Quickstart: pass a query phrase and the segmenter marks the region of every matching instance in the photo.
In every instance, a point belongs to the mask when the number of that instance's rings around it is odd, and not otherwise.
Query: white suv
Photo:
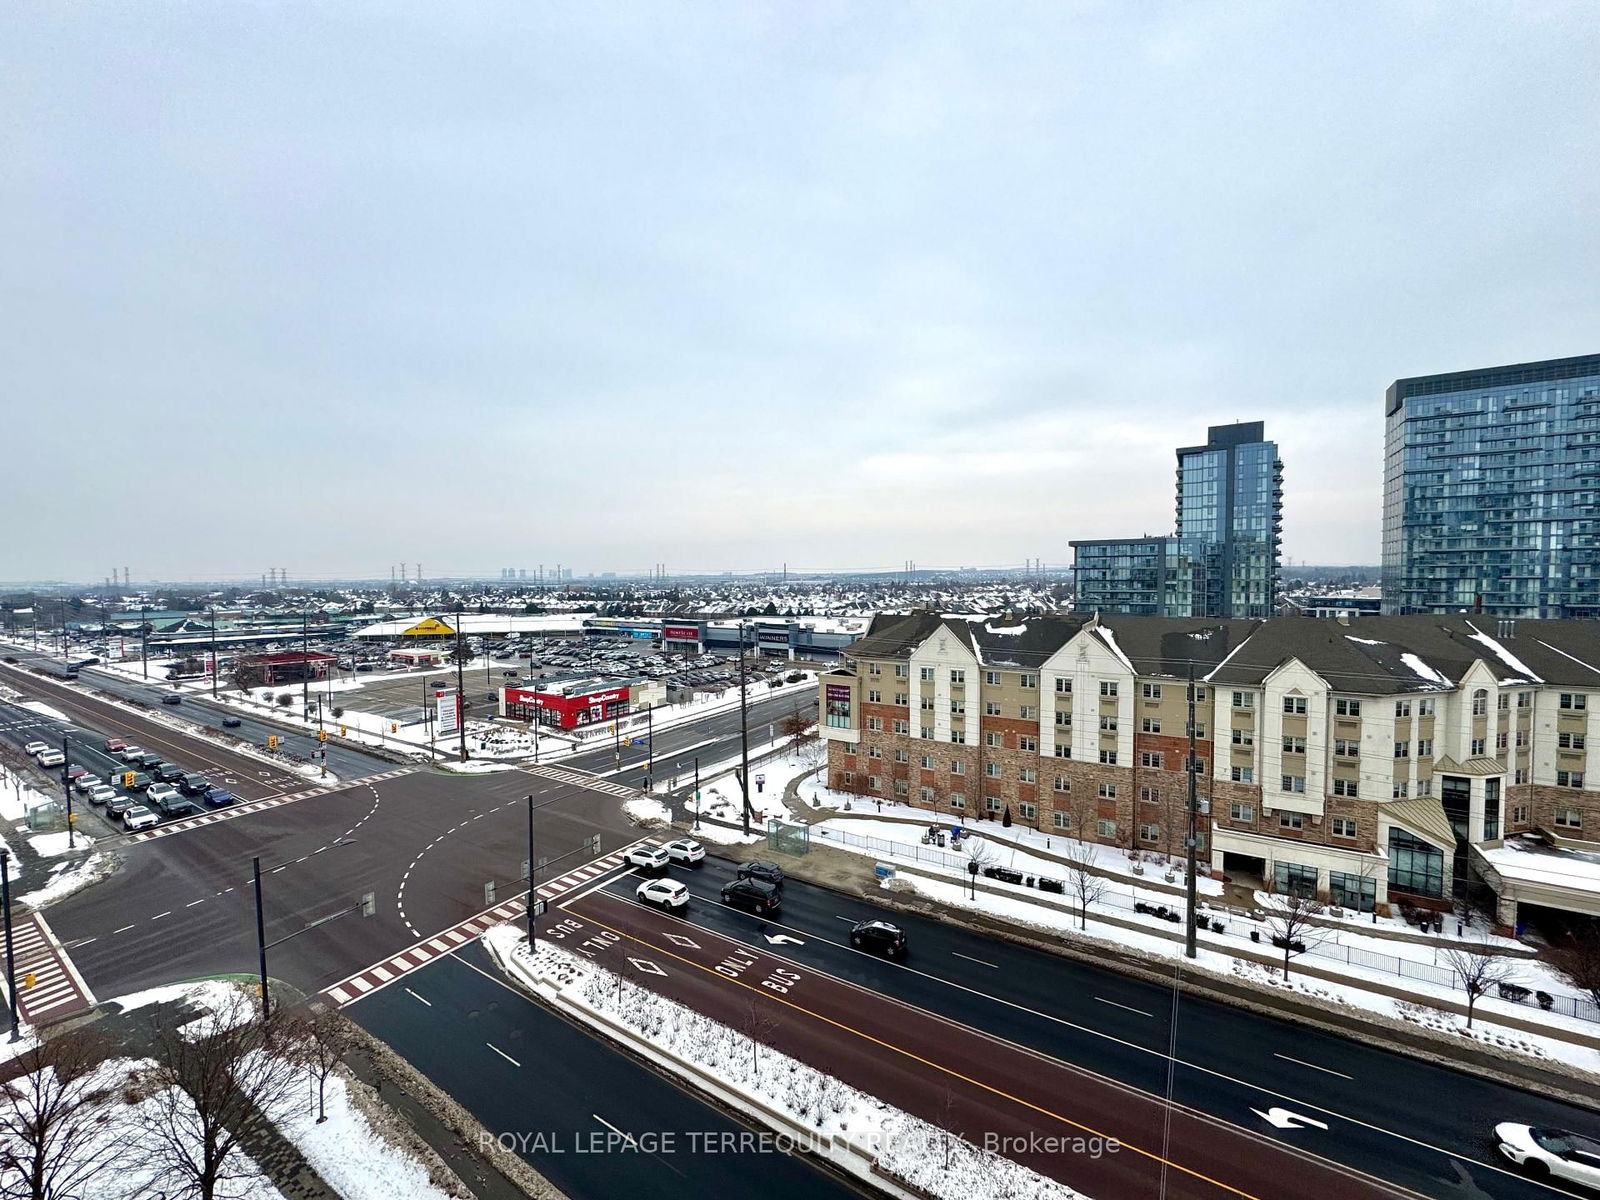
[[[665,872],[670,861],[667,851],[657,846],[644,845],[635,847],[625,854],[625,861],[631,865],[647,872]]]
[[[640,884],[636,889],[636,897],[641,903],[659,906],[668,910],[682,911],[687,906],[689,898],[688,889],[681,883],[668,879],[653,879]]]
[[[666,843],[665,849],[671,861],[691,866],[701,863],[705,857],[704,847],[699,843],[691,839],[679,839]]]

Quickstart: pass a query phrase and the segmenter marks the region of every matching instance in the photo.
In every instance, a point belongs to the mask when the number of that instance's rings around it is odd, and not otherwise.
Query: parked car
[[[1547,1180],[1552,1178],[1600,1190],[1600,1141],[1564,1130],[1536,1127],[1515,1123],[1502,1123],[1495,1126],[1498,1148],[1502,1155],[1535,1179]]]
[[[221,787],[212,787],[204,795],[204,801],[207,806],[217,808],[223,807],[236,803],[237,797]]]
[[[37,758],[40,767],[58,767],[65,763],[65,755],[58,749],[46,749],[38,754]]]
[[[625,854],[625,861],[643,871],[659,873],[665,872],[670,861],[667,851],[658,846],[636,846]]]
[[[24,748],[26,753],[35,757],[51,748],[49,743],[35,740],[27,743]]]
[[[753,879],[763,881],[772,885],[775,890],[781,890],[784,877],[781,867],[774,863],[762,861],[753,861],[742,864],[737,870],[737,879]]]
[[[202,796],[213,786],[208,778],[195,772],[184,775],[178,783],[179,790],[186,796]]]
[[[856,949],[881,953],[891,958],[899,958],[905,954],[906,938],[903,928],[888,921],[876,920],[866,920],[852,926],[850,944]]]
[[[770,883],[755,878],[739,878],[723,886],[720,893],[722,902],[732,907],[744,908],[760,916],[776,916],[781,903],[781,895],[778,889]]]
[[[672,861],[691,866],[700,864],[705,859],[705,850],[701,844],[691,839],[679,839],[666,843],[664,848]]]
[[[104,783],[96,783],[85,792],[85,796],[92,805],[103,805],[116,798],[118,794],[115,789]]]
[[[134,805],[125,810],[121,815],[124,826],[129,832],[154,826],[159,822],[155,813],[143,805]]]
[[[689,896],[688,890],[683,884],[667,879],[653,879],[640,884],[636,889],[636,897],[641,903],[659,906],[667,910],[681,912],[687,907]]]
[[[128,747],[128,743],[124,739],[112,737],[105,740],[104,747],[105,751],[109,753],[119,753]]]
[[[166,783],[176,783],[184,777],[185,773],[183,769],[172,763],[162,763],[154,772],[155,777],[158,781]]]
[[[236,716],[229,715],[222,718],[222,726],[225,728],[237,728],[241,726],[241,719]]]

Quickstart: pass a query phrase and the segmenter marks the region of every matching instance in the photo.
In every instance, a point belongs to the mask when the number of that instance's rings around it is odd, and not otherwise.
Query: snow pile
[[[1513,678],[1500,680],[1501,684],[1521,682],[1543,682],[1541,678],[1517,658],[1499,642],[1478,630],[1472,623],[1468,622],[1468,627],[1474,629],[1471,639],[1486,647],[1515,673]]]
[[[1401,1019],[1435,1032],[1451,1034],[1502,1049],[1515,1051],[1537,1058],[1548,1058],[1546,1051],[1537,1041],[1515,1031],[1507,1031],[1495,1026],[1482,1024],[1467,1025],[1464,1018],[1421,1005],[1398,1000],[1395,1004],[1396,1013]]]
[[[1423,680],[1430,683],[1446,689],[1453,688],[1454,685],[1449,678],[1413,653],[1406,652],[1401,654],[1401,661]]]
[[[1370,645],[1382,645],[1387,644],[1379,640],[1362,638],[1351,635],[1345,635],[1346,640],[1361,644]]]
[[[671,819],[668,807],[659,800],[646,797],[640,797],[623,802],[623,812],[631,822],[641,825],[667,825]]]
[[[27,841],[34,851],[42,857],[57,857],[71,852],[87,850],[94,844],[95,839],[80,830],[70,836],[66,831],[27,836]]]
[[[19,703],[18,706],[38,714],[63,723],[70,723],[70,718],[64,713],[57,709],[42,702],[34,700],[26,700]]]
[[[42,886],[15,897],[16,901],[31,908],[43,908],[104,878],[115,869],[116,861],[112,855],[93,852],[84,858],[58,864]]]
[[[561,999],[582,1015],[596,1013],[618,1024],[668,1058],[707,1073],[733,1095],[779,1111],[808,1135],[794,1141],[869,1179],[874,1168],[936,1200],[971,1200],[975,1196],[1029,1197],[1035,1200],[1071,1200],[1081,1194],[874,1098],[741,1032],[545,942],[532,958],[519,931],[504,924],[487,931],[482,938],[500,965],[526,982],[558,987]],[[768,1120],[782,1136],[793,1136],[793,1129]],[[762,1110],[746,1106],[748,1115],[760,1116]]]
[[[1100,625],[1095,627],[1094,631],[1112,652],[1131,675],[1139,674],[1118,644],[1113,631],[1108,627]]]

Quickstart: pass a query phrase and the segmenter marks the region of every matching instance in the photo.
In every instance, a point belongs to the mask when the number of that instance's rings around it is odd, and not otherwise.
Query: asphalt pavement
[[[757,1133],[507,986],[480,946],[474,944],[347,1008],[345,1012],[400,1053],[574,1200],[609,1200],[620,1195],[684,1200],[750,1195],[769,1200],[840,1200],[860,1194],[796,1156],[760,1149]]]

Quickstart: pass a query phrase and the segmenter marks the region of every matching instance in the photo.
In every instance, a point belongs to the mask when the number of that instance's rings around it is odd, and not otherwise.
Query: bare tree
[[[1323,911],[1323,906],[1314,899],[1294,893],[1278,897],[1267,913],[1266,922],[1274,945],[1282,949],[1284,954],[1284,976],[1286,980],[1290,977],[1290,961],[1293,956],[1303,953],[1311,946],[1319,943],[1326,934],[1326,930],[1312,919]]]
[[[967,869],[974,899],[976,892],[976,878],[997,858],[993,846],[984,838],[968,836],[963,843],[967,859]]]
[[[1600,1009],[1600,929],[1592,924],[1580,929],[1572,930],[1546,954],[1547,960],[1567,982],[1585,994]]]
[[[316,1082],[318,1111],[317,1124],[326,1121],[325,1096],[327,1082],[354,1044],[355,1036],[349,1021],[332,1007],[319,1007],[293,1018],[288,1041]]]
[[[204,1200],[215,1200],[220,1189],[258,1177],[259,1169],[249,1155],[236,1153],[243,1138],[262,1125],[302,1110],[298,1049],[288,1040],[288,1025],[280,1016],[263,1023],[255,1003],[242,992],[235,992],[194,1030],[162,1021],[152,1028],[150,1043],[153,1064],[143,1077],[145,1098],[156,1114],[146,1127],[149,1138],[146,1147],[167,1185]]]
[[[109,1054],[109,1044],[94,1034],[76,1032],[51,1037],[13,1059],[9,1069],[15,1074],[0,1088],[0,1195],[9,1200],[56,1200],[96,1194],[95,1182],[120,1164],[127,1147],[118,1139],[104,1136],[103,1128],[112,1106],[121,1098],[98,1069]]]
[[[816,721],[813,713],[797,707],[778,721],[778,732],[791,741],[797,748],[816,740]]]
[[[769,1044],[779,1024],[778,1019],[759,1005],[755,996],[750,996],[747,1001],[747,1005],[740,1022],[740,1030],[749,1041],[752,1057],[751,1071],[753,1080],[759,1077],[759,1050],[762,1045]]]
[[[255,658],[241,655],[235,658],[230,671],[230,678],[235,687],[243,691],[248,691],[265,684],[265,670]]]
[[[1505,956],[1492,953],[1485,942],[1477,941],[1446,950],[1443,957],[1446,965],[1467,997],[1467,1016],[1469,1029],[1473,1026],[1476,1003],[1481,996],[1498,985],[1512,982],[1516,973],[1516,962]]]
[[[1080,928],[1087,930],[1087,909],[1102,899],[1108,887],[1108,879],[1092,870],[1096,857],[1095,848],[1079,839],[1069,839],[1060,854],[1066,865],[1067,885],[1080,910]]]

